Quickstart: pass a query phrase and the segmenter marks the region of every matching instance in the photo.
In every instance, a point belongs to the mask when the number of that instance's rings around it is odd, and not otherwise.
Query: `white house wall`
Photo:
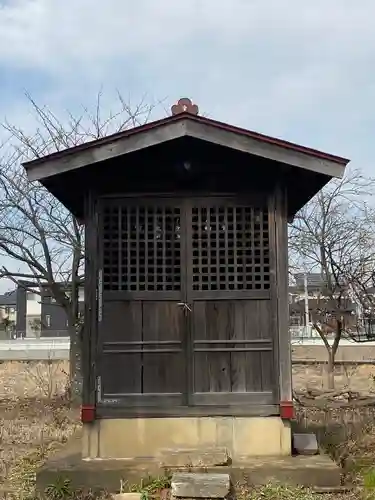
[[[33,294],[29,292],[27,293],[26,310],[26,338],[34,338],[37,336],[36,331],[32,327],[35,320],[41,320],[41,297],[38,293]]]

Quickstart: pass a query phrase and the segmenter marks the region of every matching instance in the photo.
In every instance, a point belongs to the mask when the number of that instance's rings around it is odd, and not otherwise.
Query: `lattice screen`
[[[192,272],[193,290],[199,291],[228,290],[265,290],[270,288],[269,231],[267,210],[240,206],[213,206],[209,207],[193,207],[192,212],[192,238],[193,268]]]
[[[108,207],[104,209],[103,232],[103,285],[105,290],[134,291],[178,291],[181,287],[181,273],[180,208],[172,207],[156,207],[122,206],[120,207]]]

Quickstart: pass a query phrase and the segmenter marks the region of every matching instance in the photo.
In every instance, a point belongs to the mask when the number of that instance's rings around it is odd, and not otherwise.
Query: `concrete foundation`
[[[147,418],[107,419],[99,420],[92,424],[86,424],[84,428],[82,453],[84,458],[97,459],[139,459],[157,457],[161,449],[176,448],[180,449],[225,447],[233,461],[241,460],[256,456],[290,456],[292,444],[290,423],[278,417],[181,417],[179,418]]]
[[[45,466],[37,472],[37,490],[42,493],[47,486],[55,483],[57,478],[69,479],[73,488],[89,488],[93,490],[106,490],[110,492],[115,492],[119,490],[121,480],[126,481],[130,484],[139,483],[143,479],[150,476],[157,477],[163,477],[168,471],[159,465],[159,461],[150,459],[136,460],[82,460],[81,452],[82,446],[81,440],[77,438],[68,444],[57,454],[50,459]],[[309,487],[332,488],[340,486],[341,480],[341,469],[327,456],[319,455],[315,456],[255,457],[233,463],[229,466],[218,466],[201,469],[195,467],[188,470],[192,472],[223,473],[229,473],[233,484],[240,482],[255,486],[267,484],[271,482]],[[263,437],[267,441],[267,435]]]

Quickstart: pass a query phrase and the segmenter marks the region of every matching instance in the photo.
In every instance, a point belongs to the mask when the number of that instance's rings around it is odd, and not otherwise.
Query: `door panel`
[[[192,343],[191,349],[193,361],[191,403],[199,405],[211,405],[272,404],[276,399],[276,391],[274,367],[274,325],[271,314],[271,263],[270,258],[268,208],[250,206],[237,200],[203,199],[191,202],[191,207],[187,215],[189,234],[187,238],[188,272],[188,301],[191,305]]]
[[[181,404],[186,391],[185,358],[183,348],[184,314],[177,302],[151,302],[147,301],[117,302],[112,301],[104,304],[102,327],[103,334],[101,349],[101,398],[102,402],[118,400],[128,404],[158,405],[169,404],[173,399],[176,404]]]
[[[182,405],[186,397],[186,362],[183,347],[186,337],[186,318],[183,310],[178,304],[184,302],[183,279],[185,262],[183,258],[185,242],[181,236],[182,206],[180,201],[172,200],[105,200],[101,219],[103,239],[102,255],[103,271],[103,304],[99,331],[100,371],[101,375],[99,401],[103,404],[124,404],[132,406],[157,406]]]
[[[116,398],[118,394],[134,394],[141,393],[142,387],[142,372],[140,368],[142,365],[142,354],[133,350],[141,345],[142,339],[142,306],[141,302],[104,302],[103,311],[103,317],[100,330],[101,334],[99,339],[101,344],[100,370],[102,379],[101,382],[101,396],[103,399],[110,398]]]
[[[193,338],[194,390],[192,399],[197,404],[229,404],[237,404],[257,401],[271,404],[274,384],[273,340],[270,336],[271,331],[270,320],[269,301],[263,300],[221,301],[195,301],[193,307]]]

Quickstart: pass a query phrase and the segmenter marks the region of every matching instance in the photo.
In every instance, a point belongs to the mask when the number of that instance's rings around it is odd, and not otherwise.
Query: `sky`
[[[152,102],[162,101],[160,115],[182,96],[190,97],[199,107],[201,112],[215,119],[350,158],[352,167],[362,169],[367,176],[373,173],[375,109],[375,2],[371,0],[316,0],[309,2],[297,0],[153,0],[0,0],[0,117],[31,131],[34,124],[25,92],[29,93],[41,105],[48,105],[57,116],[94,104],[99,89],[104,91],[103,107],[110,109],[115,102],[117,89],[136,103],[144,95]]]

